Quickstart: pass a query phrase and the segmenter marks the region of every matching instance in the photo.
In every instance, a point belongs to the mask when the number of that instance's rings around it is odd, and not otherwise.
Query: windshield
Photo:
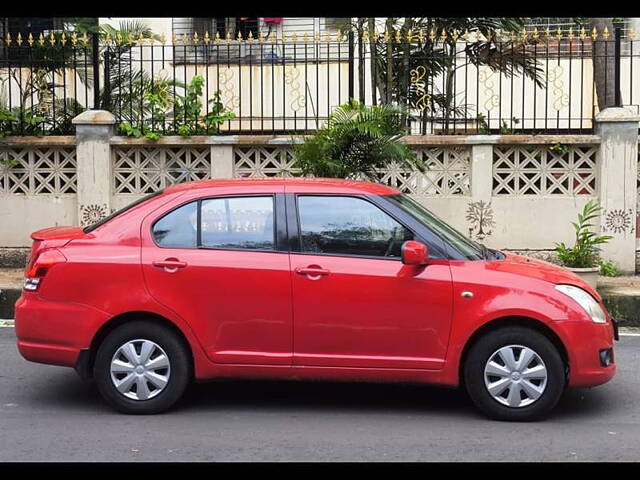
[[[161,194],[165,190],[161,189],[161,190],[154,192],[139,199],[116,211],[110,215],[102,219],[97,222],[86,227],[83,230],[84,233],[89,233],[114,218],[134,207],[152,198]]]
[[[388,197],[396,202],[402,208],[441,237],[454,252],[449,253],[455,257],[457,252],[462,258],[470,260],[480,260],[492,257],[494,252],[489,250],[483,245],[471,240],[450,226],[431,212],[417,202],[406,195],[401,194]]]

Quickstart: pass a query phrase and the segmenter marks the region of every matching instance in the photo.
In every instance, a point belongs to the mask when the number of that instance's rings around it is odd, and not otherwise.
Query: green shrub
[[[585,205],[582,212],[578,214],[578,222],[571,222],[574,228],[576,235],[574,247],[568,247],[563,243],[556,243],[555,248],[559,259],[565,266],[573,268],[582,268],[595,267],[598,261],[599,245],[608,242],[612,237],[608,235],[598,235],[590,230],[593,225],[590,220],[597,218],[602,208],[596,201],[592,200]]]
[[[294,144],[294,153],[297,167],[301,169],[303,175],[312,175],[318,177],[343,178],[350,179],[363,178],[376,181],[380,178],[379,170],[395,162],[401,167],[418,169],[424,171],[424,165],[410,148],[400,140],[405,134],[406,112],[398,107],[385,105],[377,106],[366,106],[354,100],[340,106],[330,115],[326,124],[313,135],[300,144]]]
[[[621,275],[621,271],[617,268],[614,262],[610,260],[605,261],[599,260],[598,264],[600,268],[600,275],[608,277],[617,277]]]

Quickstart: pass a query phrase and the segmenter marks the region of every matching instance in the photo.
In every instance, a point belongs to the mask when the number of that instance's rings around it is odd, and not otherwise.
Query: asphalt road
[[[178,409],[166,414],[151,416],[128,416],[115,413],[103,404],[93,384],[82,382],[72,369],[30,363],[22,359],[16,348],[13,328],[0,328],[0,461],[419,461],[640,461],[640,337],[623,337],[616,347],[618,374],[610,383],[596,388],[567,392],[550,418],[536,423],[506,423],[487,420],[476,411],[464,394],[458,391],[411,385],[230,381],[194,385]]]

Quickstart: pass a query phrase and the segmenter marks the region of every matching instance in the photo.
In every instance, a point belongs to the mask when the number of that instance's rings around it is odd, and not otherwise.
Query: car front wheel
[[[547,337],[532,329],[514,326],[498,329],[483,336],[472,346],[466,358],[464,369],[464,382],[470,397],[479,409],[489,417],[500,420],[523,421],[539,419],[553,409],[563,393],[566,381],[564,363],[556,347]]]
[[[104,340],[97,351],[94,367],[94,377],[100,393],[108,404],[120,412],[132,414],[153,414],[167,410],[177,402],[183,394],[191,378],[191,364],[188,349],[180,337],[169,328],[147,321],[136,321],[122,325],[112,331]]]

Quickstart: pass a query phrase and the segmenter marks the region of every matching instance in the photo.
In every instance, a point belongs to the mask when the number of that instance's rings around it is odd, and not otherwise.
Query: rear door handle
[[[162,261],[152,261],[153,266],[160,268],[164,268],[166,271],[173,272],[177,271],[178,269],[186,267],[187,263],[174,258],[170,258]]]
[[[302,275],[315,276],[325,276],[330,274],[330,271],[319,267],[308,267],[304,268],[300,267],[297,267],[293,270],[298,274]]]

